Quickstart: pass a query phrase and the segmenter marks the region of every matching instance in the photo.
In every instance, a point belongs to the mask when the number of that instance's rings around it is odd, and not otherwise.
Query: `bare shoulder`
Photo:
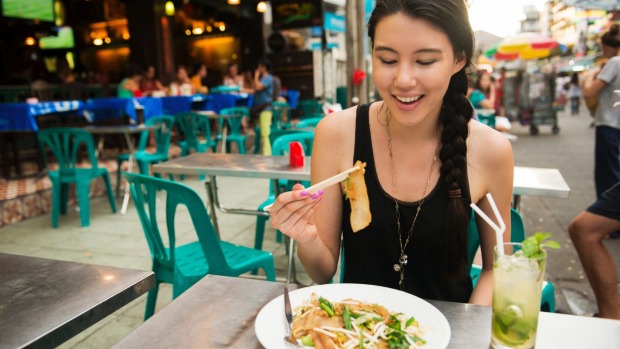
[[[355,142],[355,130],[356,106],[345,110],[327,115],[320,121],[315,130],[315,138],[312,156],[312,164],[313,180],[318,179],[326,178],[329,173],[333,174],[350,167],[352,162]],[[313,165],[318,163],[322,164],[319,169]],[[318,177],[314,178],[317,173]]]
[[[476,165],[485,167],[497,165],[508,160],[512,161],[512,147],[507,137],[501,133],[477,121],[473,120],[469,122],[469,136],[467,141],[468,153],[475,156],[468,161],[473,161]]]

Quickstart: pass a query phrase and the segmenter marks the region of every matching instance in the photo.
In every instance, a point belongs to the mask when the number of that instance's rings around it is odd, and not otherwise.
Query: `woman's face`
[[[376,26],[372,57],[374,81],[379,92],[393,116],[400,122],[407,125],[415,125],[430,116],[437,119],[443,103],[443,99],[449,85],[450,78],[464,66],[465,60],[458,60],[453,53],[453,48],[446,34],[431,25],[425,21],[411,18],[400,13],[383,18]]]
[[[235,65],[233,65],[229,67],[229,72],[230,76],[234,76],[233,77],[238,75],[238,67]]]
[[[491,78],[489,74],[487,73],[483,73],[480,77],[479,83],[480,87],[484,90],[487,90],[491,85]]]
[[[177,78],[179,81],[183,81],[188,79],[188,74],[186,69],[184,68],[179,68],[177,72]]]

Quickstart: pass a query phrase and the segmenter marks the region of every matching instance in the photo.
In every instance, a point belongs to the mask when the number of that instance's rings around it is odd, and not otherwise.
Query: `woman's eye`
[[[390,60],[382,59],[380,58],[381,63],[388,65],[391,65],[396,63],[398,61],[394,60]]]
[[[418,61],[417,63],[421,65],[426,66],[430,65],[436,62],[435,60],[430,60],[426,61]]]

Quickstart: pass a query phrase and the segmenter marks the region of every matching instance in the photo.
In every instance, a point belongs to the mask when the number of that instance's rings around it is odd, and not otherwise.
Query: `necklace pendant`
[[[408,260],[408,256],[406,254],[402,254],[399,259],[399,263],[404,266],[405,265],[407,265]]]
[[[394,264],[393,267],[394,271],[396,272],[400,272],[401,268],[402,267],[398,264]]]

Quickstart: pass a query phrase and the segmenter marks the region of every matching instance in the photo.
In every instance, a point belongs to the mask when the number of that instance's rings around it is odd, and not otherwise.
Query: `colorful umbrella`
[[[559,49],[561,49],[561,45],[554,39],[539,33],[531,32],[523,32],[510,37],[505,38],[496,45],[483,52],[485,56],[498,60],[512,60],[519,59],[528,60],[546,58]]]

